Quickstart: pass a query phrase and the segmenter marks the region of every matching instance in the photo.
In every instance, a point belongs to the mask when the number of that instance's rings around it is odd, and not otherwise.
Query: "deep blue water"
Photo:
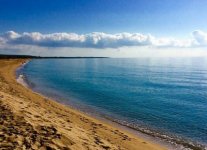
[[[59,99],[64,103],[68,103],[92,113],[96,113],[126,125],[137,129],[166,139],[170,139],[174,142],[188,143],[190,141],[206,145],[207,141],[207,59],[203,58],[148,58],[126,59],[117,59],[38,59],[30,61],[20,72],[26,76],[29,83],[34,90],[49,96]],[[169,137],[163,136],[168,135]],[[192,147],[188,145],[187,147]]]

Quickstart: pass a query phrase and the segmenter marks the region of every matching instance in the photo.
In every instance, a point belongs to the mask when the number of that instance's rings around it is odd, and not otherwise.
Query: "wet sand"
[[[95,119],[69,107],[47,98],[38,94],[16,82],[15,73],[16,69],[26,61],[26,59],[2,59],[0,62],[0,131],[0,148],[7,149],[38,149],[42,150],[47,149],[83,150],[87,149],[92,150],[106,149],[121,150],[162,150],[166,148],[145,139],[136,136],[123,129],[113,126],[106,122]]]

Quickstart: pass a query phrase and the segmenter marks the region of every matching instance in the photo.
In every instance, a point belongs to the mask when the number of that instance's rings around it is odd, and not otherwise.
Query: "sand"
[[[80,150],[100,150],[104,149],[123,150],[162,150],[166,148],[131,134],[123,129],[113,126],[106,122],[98,120],[76,110],[40,95],[16,82],[15,71],[18,67],[26,61],[26,59],[2,59],[0,62],[0,149],[38,149],[43,150],[47,149]]]

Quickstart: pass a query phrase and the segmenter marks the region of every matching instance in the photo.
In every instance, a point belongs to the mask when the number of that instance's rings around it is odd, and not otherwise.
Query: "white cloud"
[[[197,30],[192,33],[192,34],[195,40],[195,44],[201,46],[207,46],[207,33],[204,32],[199,30]]]
[[[151,37],[150,35],[145,35],[136,33],[134,34],[127,33],[113,34],[115,35],[109,34],[96,32],[88,34],[83,35],[79,35],[74,33],[60,33],[46,34],[42,34],[38,32],[26,33],[26,32],[22,34],[15,33],[14,31],[10,31],[8,32],[2,36],[6,40],[8,44],[17,44],[34,45],[50,47],[73,47],[94,48],[116,48],[124,46],[135,46],[150,45],[152,44]]]
[[[5,33],[0,37],[10,40],[15,39],[16,39],[22,36],[17,33],[13,31],[9,31]]]
[[[100,32],[96,32],[87,34],[65,33],[60,33],[44,34],[37,32],[33,32],[29,33],[25,32],[20,34],[13,31],[9,31],[1,35],[0,36],[0,45],[29,45],[43,47],[66,47],[89,48],[97,48],[101,49],[108,48],[116,48],[136,46],[157,47],[183,48],[200,47],[207,46],[207,33],[199,30],[192,32],[192,37],[187,39],[163,38],[158,38],[153,36],[149,34],[131,33],[108,34]]]

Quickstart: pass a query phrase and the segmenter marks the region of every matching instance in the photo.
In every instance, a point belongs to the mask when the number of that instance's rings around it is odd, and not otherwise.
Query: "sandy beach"
[[[137,136],[133,135],[127,131],[111,125],[103,121],[98,120],[76,110],[40,95],[25,87],[16,81],[15,73],[16,69],[22,65],[28,59],[2,59],[0,62],[0,131],[0,149],[38,149],[42,150],[46,149],[81,150],[97,150],[102,149],[125,150],[162,150],[166,148]]]

